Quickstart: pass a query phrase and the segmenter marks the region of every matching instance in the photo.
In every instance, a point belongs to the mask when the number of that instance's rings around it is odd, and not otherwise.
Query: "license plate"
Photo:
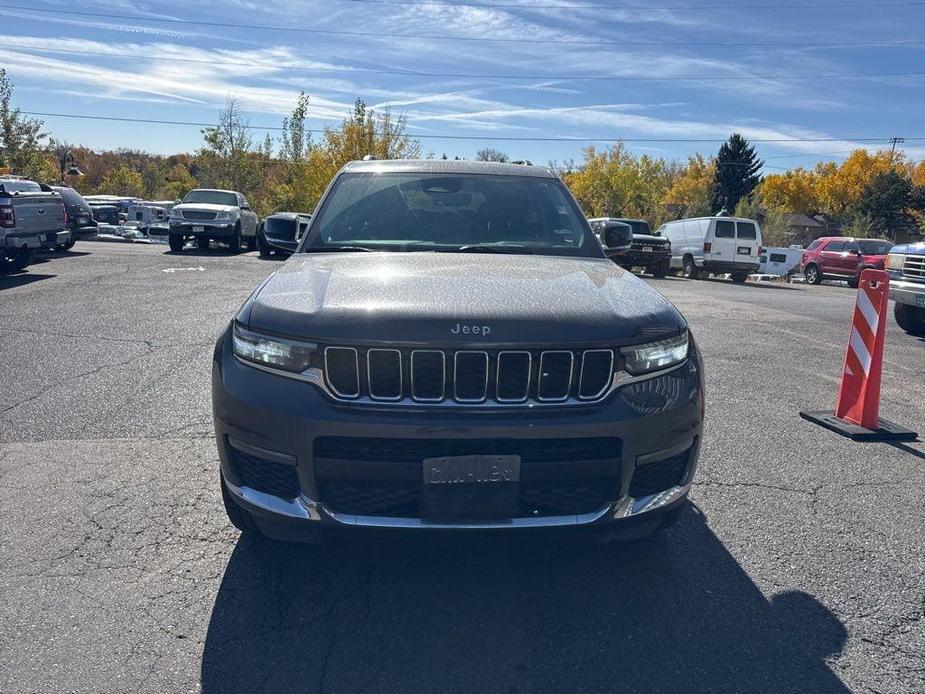
[[[737,252],[742,255],[750,255],[752,250],[748,247],[738,247]]]
[[[653,247],[651,246],[644,246],[643,248],[643,252],[649,253],[653,252]]]
[[[200,226],[196,225],[198,226],[193,226],[192,229],[194,233],[204,232],[204,226]]]
[[[916,295],[916,305],[919,307],[925,308],[925,294],[918,294],[920,295]]]
[[[466,518],[510,517],[516,515],[518,507],[518,492],[520,472],[520,457],[516,455],[470,455],[429,458],[423,461],[423,486],[420,511],[422,518],[447,517]]]

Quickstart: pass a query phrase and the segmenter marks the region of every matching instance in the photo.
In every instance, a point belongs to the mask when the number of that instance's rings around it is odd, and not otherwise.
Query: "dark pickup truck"
[[[622,267],[629,269],[640,267],[656,277],[664,277],[668,274],[671,254],[671,244],[668,239],[658,236],[652,235],[650,226],[645,220],[624,218],[611,218],[597,218],[589,220],[593,227],[596,222],[619,222],[630,226],[633,233],[631,245],[629,249],[613,256],[612,259]]]
[[[0,272],[13,272],[21,270],[33,262],[36,252],[41,248],[54,248],[66,243],[71,236],[66,226],[67,216],[63,200],[57,192],[43,191],[39,183],[19,178],[5,176],[0,178]]]

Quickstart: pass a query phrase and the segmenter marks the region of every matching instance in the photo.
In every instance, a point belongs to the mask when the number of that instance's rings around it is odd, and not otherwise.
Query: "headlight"
[[[178,210],[171,210],[168,215],[169,220],[170,219],[182,219],[183,217],[182,211]]]
[[[223,221],[231,220],[232,216],[230,212],[217,212],[215,219]]]
[[[686,332],[680,336],[660,341],[642,345],[622,348],[620,353],[624,356],[626,370],[633,374],[640,374],[666,368],[680,363],[687,358],[689,342],[688,333]]]
[[[905,254],[897,254],[889,253],[886,258],[886,269],[891,270],[901,270],[905,259]]]
[[[264,336],[245,330],[236,323],[233,328],[233,351],[235,355],[245,360],[296,373],[304,372],[310,365],[312,356],[316,350],[316,345],[291,341],[279,338]]]

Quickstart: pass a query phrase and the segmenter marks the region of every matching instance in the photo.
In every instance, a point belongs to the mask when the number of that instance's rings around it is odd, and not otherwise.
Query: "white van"
[[[686,278],[696,278],[703,274],[721,274],[730,273],[734,282],[745,282],[749,274],[758,271],[762,238],[760,228],[754,220],[725,216],[709,217],[671,221],[662,225],[656,233],[670,240],[672,253],[670,264],[670,270],[681,270]]]
[[[798,270],[802,259],[803,247],[798,245],[787,248],[775,247],[765,248],[759,258],[759,273],[764,274],[785,277]]]

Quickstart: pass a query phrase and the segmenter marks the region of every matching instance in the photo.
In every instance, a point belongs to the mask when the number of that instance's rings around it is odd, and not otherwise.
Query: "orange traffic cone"
[[[864,269],[860,276],[857,299],[842,372],[842,378],[835,412],[800,412],[801,417],[857,441],[903,441],[916,440],[918,434],[878,417],[883,354],[889,293],[889,274],[882,270]]]

